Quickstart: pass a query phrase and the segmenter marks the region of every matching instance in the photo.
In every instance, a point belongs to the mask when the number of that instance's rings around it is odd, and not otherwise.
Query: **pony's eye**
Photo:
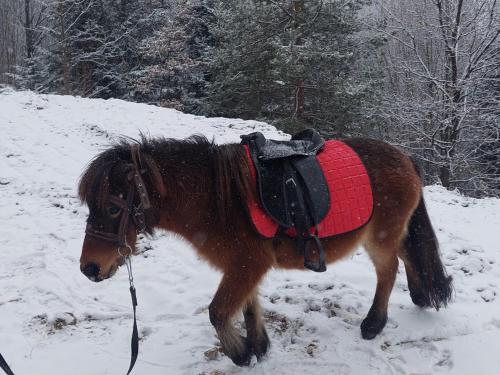
[[[115,205],[109,205],[107,209],[108,214],[113,218],[115,218],[120,214],[121,210],[121,208]]]

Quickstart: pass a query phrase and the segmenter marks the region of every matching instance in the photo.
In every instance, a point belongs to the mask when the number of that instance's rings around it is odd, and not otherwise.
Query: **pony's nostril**
[[[84,275],[88,277],[90,279],[95,281],[98,277],[100,272],[100,269],[98,265],[94,263],[88,263],[83,269],[82,271]]]

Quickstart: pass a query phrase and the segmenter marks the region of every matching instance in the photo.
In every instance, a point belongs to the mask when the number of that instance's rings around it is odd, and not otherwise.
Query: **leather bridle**
[[[131,146],[131,154],[133,163],[132,170],[128,173],[127,178],[129,185],[128,193],[125,199],[120,196],[112,195],[109,196],[109,202],[121,209],[120,217],[120,221],[117,233],[98,230],[88,221],[85,233],[92,237],[116,244],[121,255],[127,255],[122,253],[122,249],[130,250],[130,256],[132,251],[128,243],[126,238],[129,221],[133,222],[137,233],[142,233],[146,231],[146,225],[145,210],[151,208],[151,204],[142,175],[145,171],[141,169],[139,146],[135,144]],[[138,194],[140,202],[136,207],[134,201],[136,191]]]

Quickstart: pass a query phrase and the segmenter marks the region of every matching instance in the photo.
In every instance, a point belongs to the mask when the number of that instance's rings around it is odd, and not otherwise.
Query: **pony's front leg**
[[[232,318],[243,306],[246,302],[250,300],[261,278],[267,270],[248,266],[246,267],[234,267],[225,273],[214,297],[209,307],[209,311],[210,321],[216,330],[224,352],[236,365],[241,366],[249,365],[254,350],[252,343],[250,342],[252,334],[247,338],[241,336],[232,324]]]

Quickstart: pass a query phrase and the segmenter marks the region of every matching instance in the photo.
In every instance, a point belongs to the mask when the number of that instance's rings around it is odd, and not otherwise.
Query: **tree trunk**
[[[300,46],[304,43],[301,38],[301,28],[303,20],[304,4],[304,0],[294,0],[292,4],[292,9],[293,21],[291,29],[291,52],[294,63],[298,66],[298,70],[302,70],[299,66],[301,63],[295,46]],[[295,84],[294,107],[294,113],[293,117],[298,120],[302,120],[304,117],[305,95],[304,88],[304,79],[300,72]]]
[[[449,166],[450,165],[444,165],[439,168],[439,177],[441,181],[443,187],[447,188],[445,189],[450,189],[451,185],[450,182],[450,178],[451,172]]]
[[[443,186],[449,189],[452,188],[451,183],[452,172],[449,161],[453,158],[460,131],[460,106],[462,105],[463,97],[459,87],[458,76],[459,57],[456,52],[458,49],[458,32],[461,25],[463,0],[458,0],[454,13],[453,19],[449,10],[453,9],[453,4],[448,0],[443,0],[436,3],[438,10],[446,62],[445,73],[445,79],[446,83],[445,88],[447,94],[444,98],[445,108],[445,128],[440,132],[444,147],[441,150],[441,154],[446,161],[446,164],[441,166],[439,174]]]
[[[63,81],[63,85],[62,89],[64,94],[66,95],[70,94],[70,88],[69,65],[69,57],[67,45],[66,40],[65,42],[66,36],[65,24],[64,15],[64,8],[62,3],[59,3],[58,15],[59,19],[60,33],[59,38],[60,36],[60,42],[62,45],[62,59],[61,63],[62,65]]]
[[[295,93],[295,104],[294,117],[299,120],[303,119],[304,115],[304,103],[305,99],[304,90],[304,81],[300,78],[296,84]]]
[[[25,31],[26,51],[26,56],[29,60],[33,55],[33,28],[31,14],[31,9],[30,0],[25,0],[25,22],[24,27]]]

